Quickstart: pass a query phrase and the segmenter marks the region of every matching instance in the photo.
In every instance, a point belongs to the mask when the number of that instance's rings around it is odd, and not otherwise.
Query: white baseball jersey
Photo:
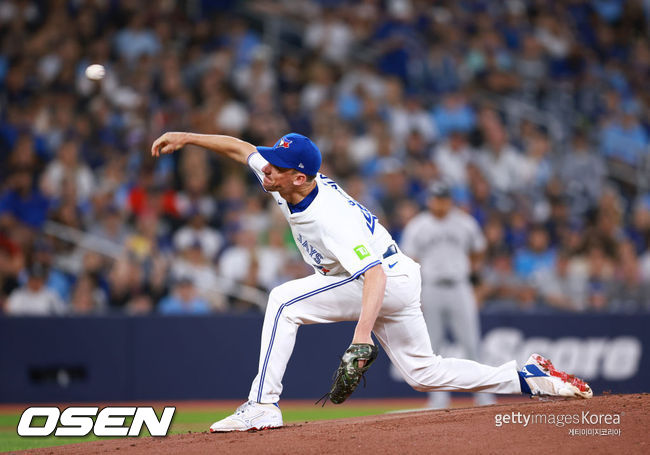
[[[436,218],[429,210],[415,216],[408,224],[404,230],[400,247],[404,253],[417,259],[422,268],[423,282],[431,282],[442,279],[459,281],[467,279],[471,271],[468,254],[485,250],[486,241],[475,219],[460,209],[454,208],[442,219]]]
[[[368,210],[348,195],[332,180],[319,172],[316,177],[317,187],[317,195],[305,209],[291,213],[286,201],[276,192],[270,192],[290,225],[296,243],[305,261],[322,274],[330,276],[345,275],[359,276],[370,268],[382,262],[382,256],[394,242],[389,233]],[[261,169],[268,163],[258,152],[249,155],[248,164],[261,181],[264,175]]]

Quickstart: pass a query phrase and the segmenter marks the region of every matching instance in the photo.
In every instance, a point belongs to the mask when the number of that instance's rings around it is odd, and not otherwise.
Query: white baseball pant
[[[399,263],[390,270],[383,265],[388,277],[383,304],[373,330],[376,337],[393,363],[410,386],[419,391],[481,391],[508,394],[521,394],[520,384],[515,361],[508,362],[498,367],[487,366],[470,360],[447,358],[434,355],[420,305],[421,282],[419,265],[399,252]],[[363,285],[363,276],[348,278],[315,274],[304,278],[290,281],[275,288],[270,293],[263,326],[258,373],[253,382],[249,395],[250,400],[265,403],[278,403],[282,390],[282,379],[294,347],[298,327],[303,324],[326,323],[357,320],[360,314]]]

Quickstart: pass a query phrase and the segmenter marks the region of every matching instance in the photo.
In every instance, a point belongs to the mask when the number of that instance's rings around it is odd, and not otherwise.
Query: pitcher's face
[[[294,179],[298,174],[296,170],[285,168],[281,168],[270,163],[269,163],[262,168],[262,172],[264,173],[263,186],[266,191],[275,191],[283,193],[291,191],[294,186]]]

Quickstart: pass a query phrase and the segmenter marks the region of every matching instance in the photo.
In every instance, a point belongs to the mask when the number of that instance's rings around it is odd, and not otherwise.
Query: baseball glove
[[[331,390],[315,403],[317,404],[323,399],[323,407],[328,399],[335,404],[342,404],[354,391],[363,377],[365,385],[365,373],[377,357],[378,353],[378,348],[370,344],[360,344],[351,344],[342,357],[338,368],[334,376],[334,381]],[[366,360],[363,367],[358,366],[359,360]]]

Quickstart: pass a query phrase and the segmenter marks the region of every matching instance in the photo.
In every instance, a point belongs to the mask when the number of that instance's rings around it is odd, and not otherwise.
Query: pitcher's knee
[[[282,292],[277,289],[279,288],[275,288],[270,291],[268,298],[266,310],[266,314],[275,316],[284,302],[282,300]]]
[[[430,390],[429,389],[429,387],[424,383],[416,379],[412,374],[402,373],[402,376],[406,383],[415,390],[421,392]]]
[[[430,387],[426,387],[422,385],[418,385],[420,386],[412,386],[412,387],[415,391],[422,392],[428,392],[432,389]]]
[[[281,292],[277,287],[272,289],[269,293],[268,298],[268,304],[277,304],[279,301]]]
[[[416,391],[421,392],[425,392],[430,391],[431,387],[421,383],[413,380],[409,378],[409,379],[406,380],[407,384]]]
[[[281,305],[290,301],[297,295],[300,295],[296,291],[295,287],[289,285],[293,282],[288,282],[275,287],[271,290],[269,294],[269,303],[272,301],[280,305]]]
[[[430,386],[427,385],[421,382],[417,381],[412,378],[408,378],[406,382],[411,387],[415,390],[419,392],[425,392],[430,390]]]
[[[266,312],[267,317],[280,318],[294,321],[292,319],[292,315],[291,306],[286,304],[290,301],[290,297],[282,289],[282,285],[271,290],[268,301]]]
[[[420,367],[411,369],[407,372],[402,371],[402,375],[408,385],[417,391],[422,392],[430,391],[432,386],[436,385],[440,379],[440,373],[439,364],[441,357],[437,355],[432,355],[429,359],[428,365],[421,365]]]

